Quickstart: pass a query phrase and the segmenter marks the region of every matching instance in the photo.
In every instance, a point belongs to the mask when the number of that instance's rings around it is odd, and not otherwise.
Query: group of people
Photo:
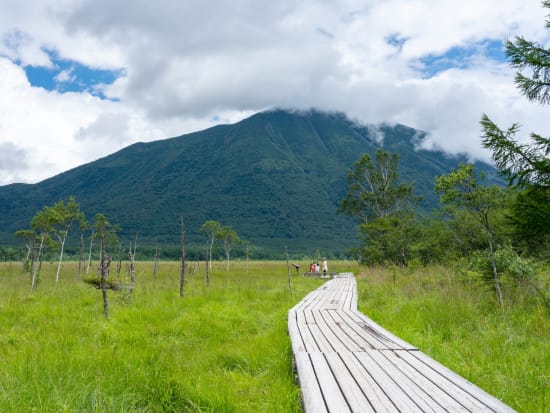
[[[319,273],[322,269],[323,274],[326,275],[328,271],[328,264],[327,260],[324,256],[322,260],[321,266],[320,267],[318,262],[314,262],[312,261],[309,267],[309,272],[312,273]]]

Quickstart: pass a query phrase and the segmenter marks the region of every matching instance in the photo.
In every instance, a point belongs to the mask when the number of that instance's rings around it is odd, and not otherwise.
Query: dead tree
[[[92,257],[93,241],[95,236],[95,232],[92,231],[90,238],[89,249],[87,263],[86,271],[85,274],[88,275],[89,273],[91,262]]]
[[[130,301],[133,291],[135,283],[135,245],[134,243],[134,248],[132,251],[132,244],[130,241],[129,252],[128,250],[129,258],[129,263],[128,276],[129,280],[128,289],[128,297]]]
[[[209,250],[209,245],[207,240],[206,245],[205,263],[206,271],[206,280],[207,288],[209,285],[209,254],[208,256]]]
[[[156,278],[158,273],[158,269],[159,261],[160,250],[157,243],[155,250],[155,255],[153,273],[153,277]]]
[[[289,262],[288,251],[288,250],[286,246],[285,247],[285,252],[287,265],[288,279],[288,283],[289,291],[292,295],[291,275],[290,264]]]
[[[119,244],[118,247],[118,257],[117,262],[116,275],[117,279],[120,279],[120,274],[122,267],[122,245]],[[131,244],[130,247],[131,249]]]
[[[180,278],[180,297],[183,298],[184,296],[185,271],[185,237],[183,217],[180,218],[181,222],[180,236],[181,240],[181,257]]]
[[[104,310],[104,314],[107,319],[109,316],[109,307],[107,291],[109,289],[117,289],[115,283],[108,283],[108,279],[111,261],[111,256],[106,254],[107,245],[113,245],[116,241],[116,233],[118,228],[111,225],[103,214],[97,214],[95,224],[95,236],[99,239],[100,255],[100,263],[99,267],[100,275],[100,288],[102,292]]]

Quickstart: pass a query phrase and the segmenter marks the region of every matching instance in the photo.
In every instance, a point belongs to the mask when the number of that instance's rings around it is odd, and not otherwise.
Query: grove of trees
[[[411,207],[414,203],[413,186],[398,181],[398,155],[379,150],[376,155],[376,163],[372,162],[369,155],[363,155],[348,174],[348,193],[341,203],[339,211],[358,218],[361,242],[356,251],[357,256],[363,263],[406,266],[411,263],[448,262],[463,261],[465,269],[478,274],[494,287],[500,304],[504,308],[501,280],[502,275],[509,275],[516,281],[533,286],[548,306],[548,288],[541,288],[533,279],[537,262],[547,262],[550,258],[550,138],[531,132],[529,143],[521,143],[515,138],[521,127],[517,122],[505,130],[500,129],[485,113],[481,119],[482,134],[481,139],[483,146],[489,149],[498,172],[508,180],[508,186],[486,185],[483,174],[477,172],[472,164],[463,164],[448,174],[436,178],[434,188],[440,195],[441,210],[429,216],[421,216]],[[517,87],[530,101],[545,105],[550,104],[550,50],[518,36],[514,41],[506,41],[506,53],[512,67],[518,69],[515,80]],[[550,9],[550,1],[543,1],[543,6]],[[549,283],[547,275],[542,283]],[[550,18],[545,25],[550,29]]]

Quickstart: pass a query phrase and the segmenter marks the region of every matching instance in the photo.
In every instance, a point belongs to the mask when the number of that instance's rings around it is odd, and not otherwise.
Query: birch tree
[[[212,268],[212,252],[213,248],[217,235],[221,228],[221,224],[219,222],[212,220],[207,220],[201,227],[200,231],[205,233],[207,236],[207,258],[208,266],[211,271]]]
[[[224,250],[226,257],[226,270],[229,271],[230,258],[230,254],[235,245],[241,242],[238,236],[236,231],[229,226],[224,226],[219,229],[216,234],[216,238],[222,241]]]
[[[51,207],[45,207],[33,217],[31,221],[31,230],[34,231],[38,244],[36,255],[36,261],[33,266],[31,278],[31,289],[36,288],[40,275],[44,251],[47,245],[52,243],[50,235],[52,231],[53,224],[56,218],[56,214]]]
[[[58,283],[65,248],[65,244],[71,227],[72,227],[74,221],[83,219],[78,203],[76,203],[74,197],[70,197],[66,203],[60,201],[55,204],[52,209],[52,220],[53,218],[52,232],[58,240],[60,249],[60,252],[56,274],[56,283]]]

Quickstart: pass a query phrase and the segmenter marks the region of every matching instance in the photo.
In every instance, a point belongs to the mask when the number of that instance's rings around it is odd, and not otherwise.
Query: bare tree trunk
[[[289,292],[292,294],[291,276],[290,263],[289,264],[288,250],[286,246],[285,247],[285,252],[287,265],[288,279]]]
[[[181,257],[180,280],[180,298],[184,298],[184,294],[185,272],[185,237],[184,226],[183,217],[181,217],[181,235],[180,233],[181,241]]]
[[[249,268],[249,245],[247,242],[246,247],[246,272],[248,276]]]
[[[212,270],[212,256],[213,246],[215,239],[216,238],[212,237],[209,248],[207,246],[207,251],[209,251],[208,255],[209,265],[209,269]]]
[[[88,275],[90,267],[92,254],[93,242],[93,234],[94,236],[93,232],[90,239],[89,249],[88,260],[87,262],[86,275]]]
[[[122,247],[119,243],[118,256],[116,272],[116,275],[117,279],[120,279],[120,274],[122,266]]]
[[[135,283],[135,248],[133,252],[132,249],[132,244],[130,241],[129,254],[129,268],[128,272],[129,278],[128,294],[130,301],[132,295]]]
[[[38,265],[34,264],[33,267],[31,283],[31,289],[35,289],[40,273],[42,261],[42,256],[45,239],[46,235],[42,234],[39,248],[37,256],[38,264]]]
[[[489,254],[489,258],[491,265],[497,294],[501,308],[504,312],[504,302],[502,293],[500,285],[498,272],[497,270],[496,263],[494,255],[494,250],[492,237],[490,233],[488,238]]]
[[[210,267],[209,254],[208,242],[207,240],[206,247],[206,255],[205,259],[206,269],[206,283],[208,287],[209,285],[209,265]]]
[[[61,268],[64,252],[64,246],[66,241],[67,235],[66,235],[62,237],[58,237],[60,242],[60,254],[57,268],[56,277],[56,284],[57,284],[59,280],[59,276]]]
[[[25,259],[22,260],[22,274],[24,274],[26,272],[27,266],[29,262],[31,251],[32,246],[30,243],[26,243],[25,245],[27,249],[27,251]]]
[[[34,238],[33,239],[31,243],[31,255],[29,267],[29,272],[31,287],[33,284],[33,277],[34,269],[36,258],[36,242]]]
[[[84,239],[84,234],[82,231],[80,234],[79,251],[79,255],[78,272],[78,276],[80,279],[82,266],[83,261],[83,257]]]
[[[111,261],[111,258],[105,254],[105,241],[103,238],[100,243],[100,261],[101,281],[100,285],[102,292],[105,319],[109,317],[109,306],[107,292],[107,278],[109,274],[109,270]]]
[[[160,249],[159,251],[158,244],[155,249],[155,256],[153,272],[153,277],[155,277],[156,278],[158,273],[159,257]]]

